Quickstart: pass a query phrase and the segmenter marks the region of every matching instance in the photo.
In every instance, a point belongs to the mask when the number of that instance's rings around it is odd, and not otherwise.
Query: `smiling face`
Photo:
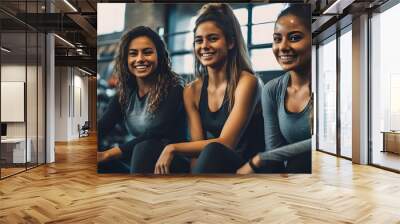
[[[228,53],[228,49],[232,49],[233,45],[228,43],[224,34],[222,30],[216,26],[214,22],[210,21],[206,21],[198,25],[195,33],[194,42],[194,46],[195,54],[197,58],[203,66],[216,67],[223,65],[225,63]]]
[[[309,66],[311,61],[311,36],[310,32],[306,27],[301,21],[300,19],[295,16],[289,14],[284,16],[280,17],[276,23],[273,36],[273,52],[278,62],[281,66],[283,70],[287,71],[292,70],[300,70],[307,69],[307,66]]]
[[[132,74],[137,78],[144,78],[148,77],[153,74],[156,69],[157,69],[158,63],[157,51],[155,45],[151,39],[145,36],[141,36],[131,40],[129,45],[128,52],[128,59],[127,57],[128,64],[128,68],[131,74]]]

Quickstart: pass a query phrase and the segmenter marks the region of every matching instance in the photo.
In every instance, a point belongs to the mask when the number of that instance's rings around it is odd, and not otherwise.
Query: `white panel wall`
[[[66,67],[56,67],[55,70],[55,141],[68,141],[68,123],[67,125],[68,119],[68,102],[69,98],[68,94],[69,92],[68,87],[69,83],[68,68]]]
[[[56,79],[55,108],[56,124],[55,141],[67,141],[79,138],[78,137],[78,124],[82,126],[88,119],[88,78],[83,76],[83,73],[75,68],[69,67],[56,67]]]

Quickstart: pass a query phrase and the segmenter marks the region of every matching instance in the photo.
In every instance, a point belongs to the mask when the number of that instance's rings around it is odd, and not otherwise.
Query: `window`
[[[265,48],[261,49],[255,49],[250,52],[252,56],[251,59],[252,64],[255,71],[279,70],[281,70],[280,66],[277,62],[271,48]]]
[[[345,30],[343,32],[339,39],[340,43],[340,151],[341,155],[350,158],[352,157],[352,34],[351,25]]]
[[[241,30],[245,43],[247,43],[248,39],[248,9],[246,8],[238,8],[233,10],[235,15],[236,16],[238,20],[240,25],[241,25]]]
[[[274,23],[268,23],[264,24],[254,25],[252,27],[252,34],[253,32],[252,39],[252,45],[265,44],[272,44],[273,40],[273,35],[272,35],[274,31]]]
[[[257,5],[252,8],[252,15],[250,27],[252,37],[250,43],[248,43],[250,51],[251,60],[253,64],[253,69],[261,75],[264,80],[268,80],[269,79],[263,76],[263,72],[270,71],[280,71],[281,69],[280,65],[277,62],[272,52],[273,32],[276,19],[280,12],[284,8],[284,4],[264,4],[262,5]]]
[[[7,127],[2,132],[2,140],[0,146],[0,179],[37,166],[41,164],[45,163],[45,119],[45,65],[46,51],[45,53],[46,38],[44,33],[31,27],[26,26],[22,24],[17,26],[14,24],[20,24],[15,19],[0,11],[0,17],[4,20],[10,21],[10,23],[3,23],[0,32],[0,68],[1,96],[0,100],[1,122],[2,127]],[[42,9],[38,6],[43,5],[45,1],[36,1],[34,2],[21,2],[17,5],[21,8],[21,17],[26,13],[41,13]],[[14,101],[7,100],[7,96],[14,95]],[[16,110],[9,110],[13,105]]]
[[[400,20],[400,5],[398,4],[387,10],[374,15],[371,19],[371,50],[371,71],[370,84],[371,88],[370,107],[370,120],[371,122],[370,129],[372,145],[372,163],[378,165],[397,170],[400,170],[400,156],[387,150],[390,144],[396,149],[400,146],[394,142],[399,142],[400,134],[391,134],[391,132],[400,131],[400,105],[398,97],[400,94],[400,70],[398,66],[398,54],[400,47],[397,43],[398,31],[393,28],[398,26],[396,22]],[[384,131],[389,133],[384,136]],[[385,142],[384,137],[388,138]],[[388,144],[385,147],[384,143]]]
[[[122,31],[124,27],[125,11],[125,3],[98,3],[97,6],[97,11],[98,15],[102,15],[97,18],[98,23],[97,26],[97,35],[101,35],[116,32]],[[109,19],[109,18],[113,18],[114,19]]]
[[[317,78],[318,82],[317,87],[318,85],[318,117],[317,121],[318,129],[318,149],[336,154],[336,138],[337,134],[336,123],[336,62],[336,35],[335,35],[319,45],[318,52],[318,57],[317,61],[318,65]]]
[[[256,24],[268,22],[275,22],[276,18],[280,11],[284,8],[284,4],[269,4],[267,5],[255,6],[253,9],[253,18],[252,20],[253,24]]]
[[[184,54],[182,55],[177,55],[173,57],[172,58],[172,70],[179,74],[189,74],[193,73],[194,67],[194,61],[193,54]]]

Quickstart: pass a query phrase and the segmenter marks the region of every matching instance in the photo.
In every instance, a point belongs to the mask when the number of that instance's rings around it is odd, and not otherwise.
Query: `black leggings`
[[[134,146],[131,158],[130,172],[131,174],[138,173],[154,173],[155,165],[162,151],[167,144],[161,140],[155,139],[148,139],[150,140],[145,140],[139,143]],[[175,154],[170,166],[170,173],[190,173],[190,164],[189,160],[185,157],[179,154]]]
[[[237,169],[239,169],[244,163],[243,159],[234,151],[228,148],[224,145],[219,143],[214,142],[207,145],[201,152],[192,171],[193,174],[210,173],[236,173]]]
[[[123,152],[121,158],[103,162],[98,163],[98,173],[120,173],[143,174],[149,174],[154,173],[155,165],[162,151],[169,141],[157,139],[139,139],[139,137],[129,152]],[[173,159],[171,163],[170,172],[173,173],[190,173],[190,161],[185,157],[179,154],[175,154]]]

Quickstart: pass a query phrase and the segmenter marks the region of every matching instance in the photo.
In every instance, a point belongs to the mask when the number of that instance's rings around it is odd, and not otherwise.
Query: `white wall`
[[[55,98],[55,141],[67,141],[79,138],[78,137],[78,124],[83,125],[88,119],[88,78],[83,76],[84,74],[77,69],[72,67],[56,67],[56,80],[55,87],[56,85]]]
[[[69,90],[68,91],[69,84],[68,67],[56,67],[55,70],[55,127],[55,141],[66,141],[68,138],[68,126],[67,122],[69,114],[68,113],[68,102],[69,98],[68,94]]]

